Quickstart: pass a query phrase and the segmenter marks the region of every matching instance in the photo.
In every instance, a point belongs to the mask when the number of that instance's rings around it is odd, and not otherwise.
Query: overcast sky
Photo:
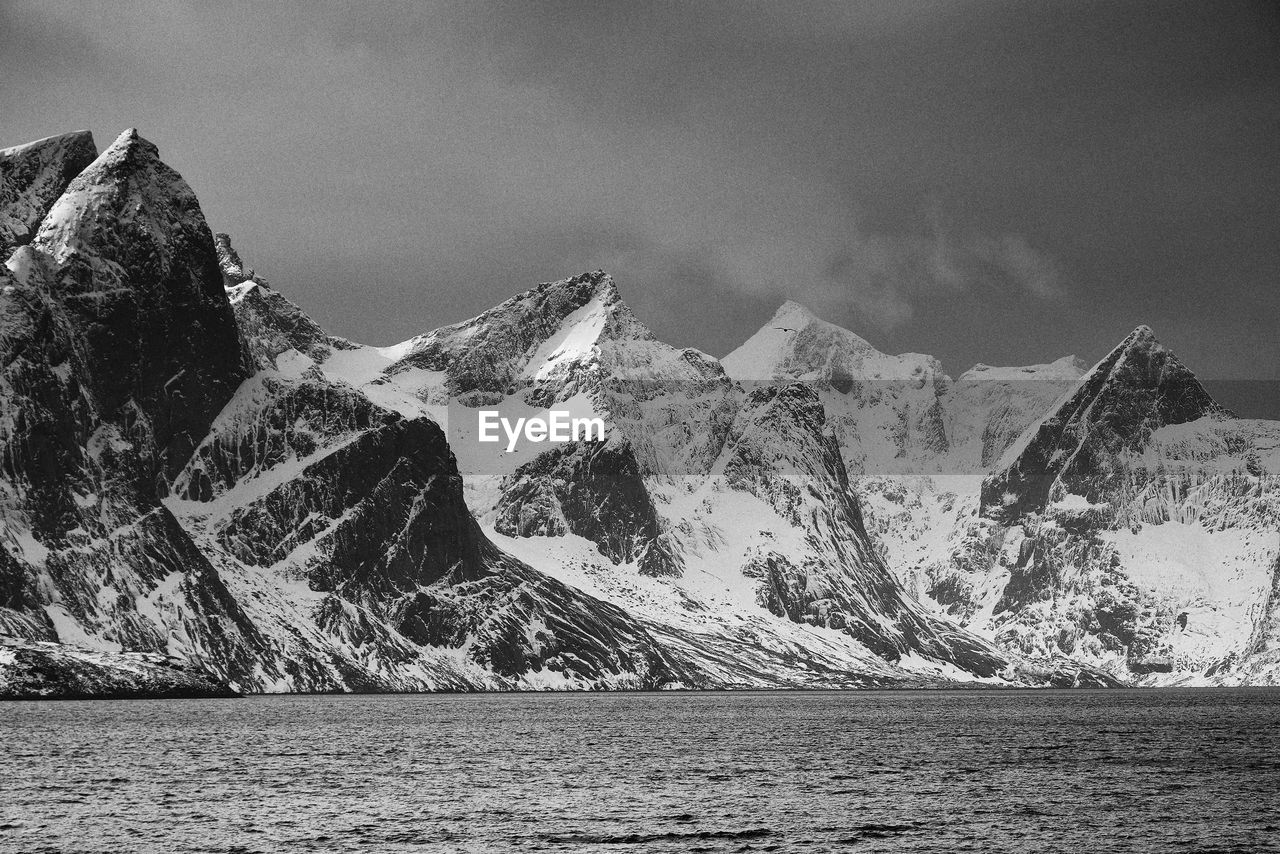
[[[662,339],[722,356],[765,322],[783,299],[792,298],[887,350],[936,354],[954,375],[974,364],[1040,363],[1071,352],[1092,361],[1144,322],[1204,378],[1280,380],[1280,14],[1276,3],[930,3],[576,3],[232,4],[6,2],[0,8],[0,146],[87,126],[103,149],[124,127],[137,126],[196,190],[213,229],[230,232],[244,259],[330,330],[368,343],[389,343],[468,316],[538,282],[600,267],[614,273],[625,299]]]

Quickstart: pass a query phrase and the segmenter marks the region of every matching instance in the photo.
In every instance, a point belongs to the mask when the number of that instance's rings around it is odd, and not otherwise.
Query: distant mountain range
[[[86,131],[0,151],[0,409],[0,696],[275,692],[991,685],[1274,684],[1280,680],[1280,422],[1237,419],[1216,404],[1190,371],[1142,326],[1093,368],[1071,357],[1024,368],[975,367],[954,381],[928,355],[888,355],[791,302],[724,360],[657,341],[601,271],[536,286],[475,318],[385,348],[332,337],[243,264],[226,235],[212,235],[192,190],[133,129],[100,154]],[[485,443],[477,433],[481,411],[515,421],[552,411],[603,420],[606,439],[563,443]]]

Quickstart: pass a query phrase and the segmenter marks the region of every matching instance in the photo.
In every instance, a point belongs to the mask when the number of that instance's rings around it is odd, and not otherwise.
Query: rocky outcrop
[[[1098,667],[1087,665],[1063,656],[1057,656],[1046,659],[1030,659],[1019,662],[1013,669],[1013,675],[1027,683],[1056,688],[1114,688],[1129,687],[1130,683]]]
[[[817,622],[846,632],[874,651],[892,660],[913,654],[948,663],[982,676],[993,676],[1006,664],[1005,658],[987,643],[925,612],[905,592],[871,544],[834,435],[828,430],[819,394],[806,385],[796,383],[753,391],[745,402],[728,440],[723,475],[730,488],[747,491],[767,502],[796,529],[803,531],[805,548],[784,554],[772,552],[753,562],[751,571],[761,577],[760,604],[789,619]]]
[[[1115,462],[1121,453],[1139,449],[1159,427],[1193,421],[1203,416],[1223,412],[1186,367],[1157,340],[1149,327],[1139,327],[1083,378],[1073,394],[1026,433],[1021,441],[1008,450],[982,488],[982,513],[1006,521],[1043,509],[1056,486],[1059,494],[1076,493],[1093,502],[1115,486],[1120,475]]]
[[[680,565],[664,547],[661,523],[631,448],[623,439],[580,442],[544,453],[515,471],[503,489],[496,510],[495,530],[503,534],[517,537],[578,535],[596,544],[601,554],[615,563],[635,563],[642,574],[653,576],[679,575]]]
[[[276,369],[278,357],[296,351],[314,362],[324,361],[334,350],[352,350],[358,347],[342,338],[329,335],[295,305],[260,279],[244,269],[227,235],[218,234],[218,251],[220,268],[244,348],[246,361],[257,370]]]
[[[965,521],[965,536],[952,540],[952,557],[934,567],[937,588],[957,591],[954,606],[969,623],[982,622],[1009,653],[1030,659],[1064,655],[1127,680],[1228,679],[1238,668],[1247,637],[1259,631],[1260,599],[1273,583],[1273,562],[1280,553],[1275,507],[1280,460],[1271,456],[1277,440],[1267,422],[1237,421],[1214,402],[1189,370],[1142,326],[1117,347],[1005,454],[997,471],[982,484],[981,514]]]
[[[155,147],[130,130],[68,183],[44,215],[30,242],[17,248],[6,265],[13,279],[0,298],[3,332],[0,342],[0,517],[9,593],[0,610],[0,624],[8,633],[38,640],[97,643],[101,649],[163,652],[170,639],[146,612],[164,602],[183,602],[193,617],[183,632],[229,675],[251,655],[246,619],[217,571],[161,503],[170,481],[246,373],[234,321],[222,287],[210,234],[189,187],[158,159]]]
[[[97,157],[97,151],[92,135],[87,131],[79,131],[0,150],[0,255],[7,257],[15,247],[29,243],[47,213],[73,179]]]
[[[0,637],[0,700],[229,698],[241,696],[223,681],[183,660],[154,653],[112,653],[50,642],[30,642]]]
[[[451,648],[466,646],[477,664],[517,683],[559,688],[655,690],[666,687],[695,686],[707,679],[697,667],[656,640],[645,627],[620,608],[601,602],[487,547],[490,571],[478,580],[451,575],[438,584],[403,597],[392,615],[400,633],[420,643]]]

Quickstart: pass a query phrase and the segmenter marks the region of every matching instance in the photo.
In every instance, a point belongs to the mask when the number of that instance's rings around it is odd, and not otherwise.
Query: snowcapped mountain
[[[1276,422],[1237,420],[1214,402],[1192,373],[1142,326],[1091,370],[1072,356],[1047,364],[1013,368],[977,366],[952,382],[926,356],[881,354],[860,337],[820,320],[794,303],[786,303],[766,326],[724,362],[732,376],[768,383],[792,379],[811,384],[833,420],[869,532],[884,560],[911,595],[989,640],[1027,671],[1051,672],[1067,659],[1118,679],[1145,682],[1275,682],[1280,676],[1274,655],[1280,528],[1276,523]]]
[[[408,418],[313,370],[310,358],[356,347],[327,337],[267,286],[250,278],[227,290],[223,276],[242,274],[220,256],[193,194],[147,142],[129,130],[64,187],[45,213],[31,240],[10,254],[2,296],[0,478],[0,624],[9,635],[109,652],[138,651],[178,655],[243,690],[405,690],[556,686],[640,686],[697,681],[635,620],[504,555],[485,539],[463,504],[461,482],[441,428],[427,418]],[[26,172],[4,173],[24,200]]]
[[[1222,412],[1194,376],[1177,358],[1157,341],[1150,327],[1139,327],[1083,378],[1070,397],[1030,428],[998,460],[995,473],[983,484],[983,515],[1012,519],[1043,508],[1053,492],[1077,490],[1094,498],[1108,489],[1119,474],[1114,463],[1118,452],[1143,447],[1153,431],[1165,425],[1183,423]]]
[[[183,633],[229,654],[238,642],[231,632],[243,616],[209,561],[196,549],[161,502],[167,483],[247,374],[207,229],[185,184],[156,158],[155,148],[128,131],[63,188],[61,195],[27,193],[23,180],[48,180],[49,172],[5,171],[4,181],[17,187],[11,198],[43,200],[49,205],[31,239],[10,254],[0,295],[0,481],[0,626],[21,637],[77,643],[102,650],[164,650],[170,631],[150,616],[166,601],[182,601],[201,617],[182,626]],[[64,148],[65,137],[46,142]]]
[[[967,520],[948,567],[939,569],[950,607],[979,624],[1008,651],[1042,655],[1058,653],[1156,681],[1273,682],[1277,679],[1274,612],[1280,542],[1276,500],[1280,484],[1275,422],[1237,420],[1215,403],[1192,374],[1146,327],[1140,327],[1083,377],[1077,387],[1008,448],[982,486],[979,512]]]
[[[726,645],[748,666],[790,648],[833,648],[849,674],[879,673],[884,663],[919,657],[926,675],[956,671],[993,677],[1006,662],[990,645],[925,611],[902,590],[870,545],[836,445],[830,438],[823,409],[809,387],[777,385],[748,392],[729,378],[716,360],[695,350],[679,350],[657,340],[621,300],[610,276],[597,272],[539,286],[474,318],[388,348],[336,355],[319,368],[358,383],[370,395],[388,395],[445,423],[467,487],[468,505],[496,544],[569,583],[640,615],[659,637],[676,638],[695,660],[708,644]],[[552,408],[602,419],[609,427],[605,441],[508,450],[477,441],[477,413],[482,407],[515,419]],[[783,684],[807,684],[805,677],[783,671],[769,677]],[[737,639],[744,621],[753,627],[746,641]]]
[[[752,337],[723,360],[727,373],[747,386],[796,381],[810,386],[817,392],[827,413],[849,472],[856,474],[913,472],[932,467],[948,450],[942,403],[951,384],[935,358],[918,354],[888,355],[880,352],[854,333],[821,320],[799,304],[789,301]]]
[[[332,337],[242,262],[226,235],[212,235],[191,189],[134,130],[99,154],[85,132],[0,151],[0,548],[0,636],[0,686],[29,682],[21,662],[106,691],[277,691],[914,685],[959,679],[1030,684],[1111,684],[1132,679],[1276,680],[1279,425],[1233,420],[1143,328],[1089,372],[1072,357],[1027,368],[976,367],[953,382],[928,355],[890,355],[791,302],[725,360],[661,343],[628,308],[611,278],[599,271],[537,286],[471,319],[383,348]],[[605,435],[561,443],[483,441],[483,413],[514,423],[557,412],[600,421]],[[165,656],[190,668],[187,677],[163,680]]]

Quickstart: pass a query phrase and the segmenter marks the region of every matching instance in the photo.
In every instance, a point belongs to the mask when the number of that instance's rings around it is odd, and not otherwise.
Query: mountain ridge
[[[22,639],[177,656],[236,690],[257,691],[942,685],[967,680],[997,684],[1110,684],[1157,679],[1273,680],[1275,540],[1273,427],[1230,418],[1173,355],[1141,327],[1088,373],[1069,357],[1021,369],[976,366],[953,381],[925,354],[889,355],[790,301],[725,361],[663,343],[625,305],[612,278],[600,270],[536,286],[470,319],[381,348],[332,337],[243,263],[226,234],[212,235],[192,190],[132,128],[68,177],[88,152],[78,133],[12,150],[41,167],[5,171],[4,223],[40,219],[7,253],[0,303],[0,631]],[[606,440],[506,452],[476,441],[475,416],[482,406],[517,417],[562,408],[606,422]],[[1193,543],[1230,575],[1195,580],[1167,544]],[[1199,635],[1184,634],[1176,617],[1185,610]]]

